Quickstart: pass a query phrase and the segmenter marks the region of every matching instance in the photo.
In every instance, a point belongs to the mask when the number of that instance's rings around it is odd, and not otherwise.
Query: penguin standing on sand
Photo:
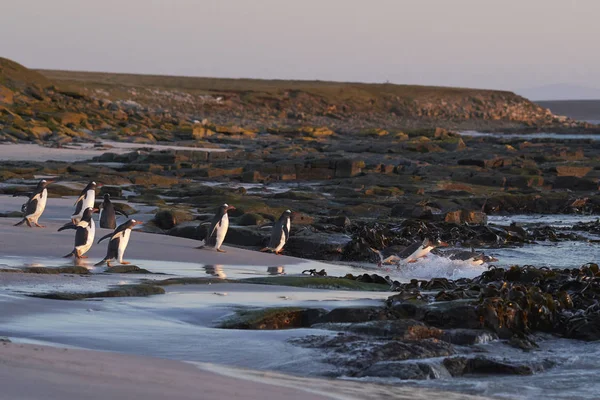
[[[141,224],[143,223],[134,219],[130,219],[116,228],[113,232],[99,239],[97,243],[99,243],[105,239],[110,238],[105,258],[101,261],[95,264],[97,266],[101,265],[105,263],[111,268],[111,261],[116,259],[119,264],[131,264],[128,262],[122,260],[129,241],[131,232],[134,226]]]
[[[278,220],[274,225],[272,229],[271,238],[268,247],[261,249],[262,252],[270,250],[276,254],[280,256],[282,250],[289,238],[289,234],[291,226],[291,211],[286,209],[282,214]]]
[[[103,202],[100,209],[99,224],[100,228],[116,229],[116,214],[124,215],[128,219],[128,215],[122,211],[115,208],[110,199],[110,194],[106,193],[103,198]]]
[[[76,224],[68,223],[57,230],[60,231],[67,229],[76,229],[74,250],[63,257],[67,258],[74,255],[77,259],[86,258],[88,257],[83,255],[90,249],[93,243],[95,234],[95,224],[92,217],[93,213],[99,210],[88,207],[83,212],[81,220]]]
[[[82,218],[84,211],[88,208],[93,208],[95,204],[95,190],[97,186],[96,182],[91,181],[83,190],[75,203],[75,211],[71,218],[72,224],[77,224]]]
[[[27,202],[23,205],[22,210],[24,215],[22,220],[13,226],[18,226],[26,222],[29,227],[32,227],[32,224],[38,227],[45,227],[37,222],[45,209],[48,195],[47,188],[48,183],[49,184],[53,182],[50,180],[41,179],[36,188],[30,196]]]
[[[219,207],[218,211],[213,218],[211,222],[211,226],[208,234],[202,245],[196,248],[202,248],[208,245],[213,245],[214,242],[214,248],[219,252],[226,252],[220,248],[225,238],[229,225],[228,210],[233,210],[236,208],[234,206],[230,206],[226,203]]]

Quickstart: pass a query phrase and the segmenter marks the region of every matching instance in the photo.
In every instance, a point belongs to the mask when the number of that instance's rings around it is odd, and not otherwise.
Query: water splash
[[[450,279],[467,278],[473,278],[479,275],[487,269],[488,264],[476,265],[468,261],[453,260],[433,254],[430,254],[425,258],[420,259],[413,263],[403,263],[397,266],[383,266],[385,273],[395,280],[403,281],[407,281],[411,279],[429,279],[442,277]]]

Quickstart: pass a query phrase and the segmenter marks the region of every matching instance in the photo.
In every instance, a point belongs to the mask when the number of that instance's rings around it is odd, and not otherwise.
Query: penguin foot
[[[281,251],[276,251],[275,254],[281,256],[282,255]]]
[[[112,262],[108,261],[106,263],[109,268],[112,267],[111,263]]]
[[[86,259],[89,257],[87,256],[81,255],[83,256],[80,256],[77,258]]]
[[[226,251],[219,248],[217,248],[216,251],[222,253],[226,253]]]
[[[131,264],[131,262],[123,261],[122,261],[119,263],[123,265],[127,265]]]
[[[28,220],[25,221],[29,227],[33,227],[30,221]]]
[[[43,228],[47,227],[45,225],[37,224],[39,223],[34,223],[36,227]]]
[[[411,260],[406,263],[413,263],[417,262],[416,258],[415,260]]]

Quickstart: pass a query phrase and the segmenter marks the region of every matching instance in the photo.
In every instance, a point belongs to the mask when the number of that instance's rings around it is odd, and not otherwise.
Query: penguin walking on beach
[[[404,248],[397,253],[381,259],[381,264],[397,264],[401,262],[409,263],[413,263],[421,258],[425,258],[434,249],[438,247],[448,247],[447,243],[440,240],[439,238],[435,239],[426,238],[422,241],[418,241]]]
[[[83,212],[81,220],[77,224],[71,223],[67,223],[57,230],[60,231],[67,229],[76,229],[74,248],[72,252],[64,256],[64,259],[74,255],[77,259],[86,258],[88,257],[83,255],[90,249],[93,243],[95,234],[95,224],[92,217],[93,213],[99,210],[88,207]]]
[[[235,210],[235,206],[230,206],[226,203],[220,206],[211,222],[211,226],[208,234],[203,244],[196,248],[202,248],[208,245],[212,246],[214,243],[214,248],[219,252],[225,253],[226,251],[221,249],[221,246],[225,238],[229,225],[228,210]]]
[[[260,250],[260,251],[264,252],[269,250],[273,252],[278,255],[281,255],[281,252],[288,240],[291,227],[291,216],[292,212],[289,210],[285,210],[281,215],[279,219],[274,224],[272,229],[270,241],[268,246]]]
[[[103,197],[103,201],[100,208],[99,224],[100,228],[114,229],[117,227],[116,220],[116,214],[122,215],[128,218],[128,215],[124,212],[118,209],[116,209],[110,199],[110,194],[106,193]]]
[[[47,188],[48,185],[54,181],[42,179],[37,185],[37,186],[33,192],[29,197],[28,201],[23,205],[22,210],[24,215],[22,220],[15,224],[14,226],[19,226],[26,222],[29,227],[32,227],[32,224],[38,227],[45,227],[37,222],[45,209],[48,195]]]
[[[124,253],[127,247],[130,238],[131,230],[137,225],[142,224],[142,222],[134,219],[130,219],[120,225],[111,233],[106,235],[99,239],[97,243],[99,243],[104,240],[110,238],[105,258],[101,261],[95,264],[97,266],[101,265],[105,263],[111,268],[111,261],[116,259],[119,264],[131,264],[123,260]]]
[[[91,181],[83,190],[75,203],[75,211],[71,218],[72,223],[76,225],[82,218],[84,211],[88,208],[94,208],[95,202],[95,190],[97,186],[96,182]]]

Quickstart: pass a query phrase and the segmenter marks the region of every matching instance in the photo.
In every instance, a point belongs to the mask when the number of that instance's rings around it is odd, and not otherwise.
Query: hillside
[[[326,127],[338,133],[358,132],[369,129],[406,130],[439,127],[454,129],[540,129],[547,126],[576,127],[576,122],[557,118],[549,111],[511,92],[457,88],[403,85],[305,81],[225,79],[41,70],[33,71],[12,61],[0,58],[0,140],[68,141],[76,139],[87,140],[102,132],[115,140],[164,141],[201,139],[214,133],[251,135],[268,129],[273,132],[302,128]],[[194,121],[204,121],[206,126],[194,125]]]

